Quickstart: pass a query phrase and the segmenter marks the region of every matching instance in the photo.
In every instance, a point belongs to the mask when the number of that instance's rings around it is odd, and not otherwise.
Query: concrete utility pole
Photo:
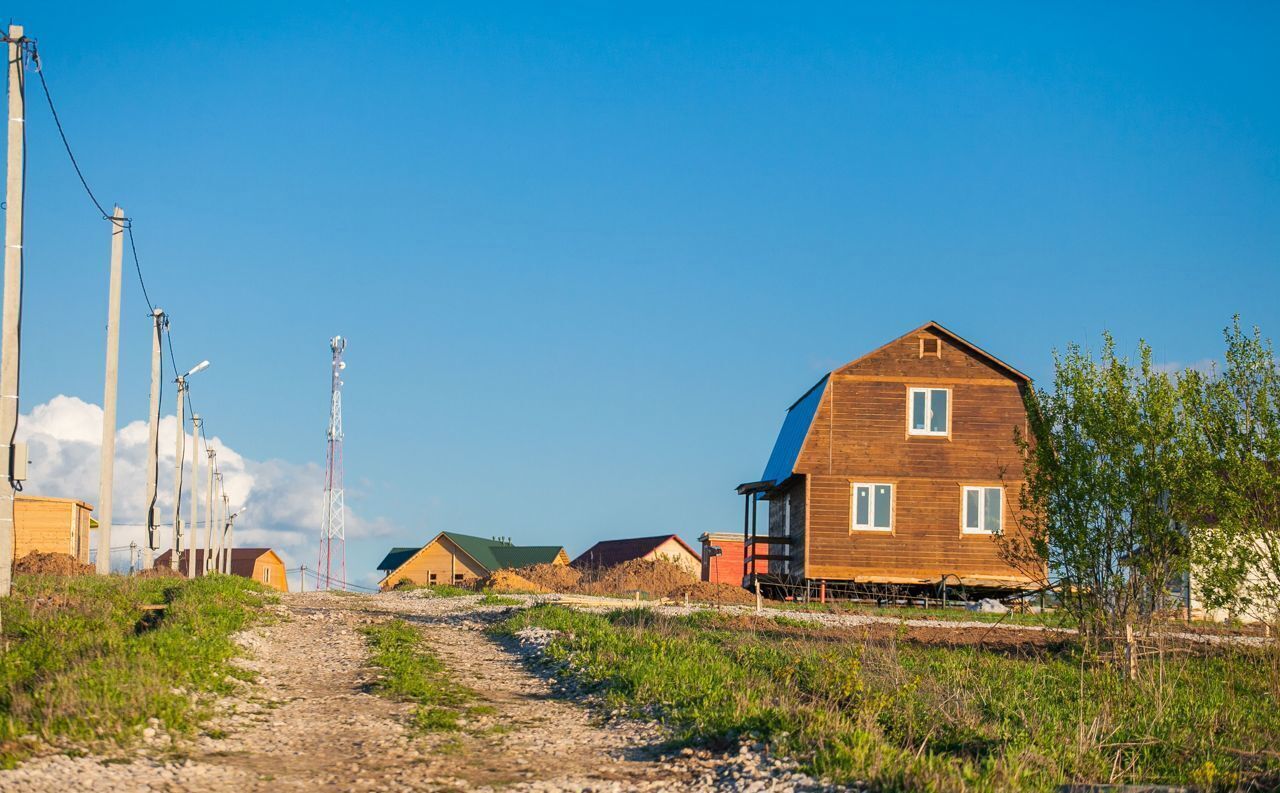
[[[222,495],[223,489],[223,480],[221,472],[217,470],[214,474],[215,485],[212,493],[213,505],[213,511],[210,516],[213,529],[213,551],[209,568],[210,572],[221,572],[221,559],[223,535],[225,528],[225,515],[222,510],[223,499]]]
[[[24,36],[22,26],[10,25],[8,29],[8,133],[3,308],[0,331],[0,471],[3,475],[0,482],[0,597],[10,596],[14,546],[14,480],[15,444],[19,410],[19,369],[23,254],[23,186],[25,151],[25,127]]]
[[[199,448],[199,442],[202,417],[193,413],[192,417],[193,427],[193,435],[191,501],[190,539],[188,553],[187,577],[192,580],[196,574],[196,550],[198,546],[198,522]]]
[[[203,573],[207,574],[212,568],[212,550],[213,536],[212,529],[213,525],[214,473],[216,465],[216,452],[212,449],[207,449],[208,467],[207,489],[206,496],[206,524],[205,561]]]
[[[104,411],[100,466],[98,551],[96,562],[97,573],[105,575],[110,573],[110,548],[112,525],[112,494],[115,441],[119,346],[119,324],[121,293],[121,278],[125,221],[123,210],[116,205],[111,222],[111,248],[104,398]]]
[[[147,478],[144,508],[147,537],[146,546],[143,551],[143,569],[150,569],[153,565],[153,555],[159,546],[158,527],[156,517],[156,506],[158,483],[158,461],[161,361],[161,334],[167,323],[167,317],[162,309],[156,307],[153,311],[153,331],[152,346],[149,427],[146,474]]]
[[[222,556],[222,564],[221,573],[230,574],[230,563],[231,549],[230,542],[232,529],[235,516],[229,512],[229,497],[224,490],[222,497],[223,503],[223,507],[222,511],[223,519]]]
[[[175,465],[172,545],[170,568],[176,572],[179,568],[179,558],[182,548],[181,508],[182,480],[185,461],[185,407],[186,375],[179,375],[176,379],[177,391]]]

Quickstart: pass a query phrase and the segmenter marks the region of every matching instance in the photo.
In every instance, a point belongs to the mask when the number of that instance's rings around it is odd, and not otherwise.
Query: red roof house
[[[598,542],[572,562],[572,566],[579,568],[600,568],[611,567],[635,559],[664,559],[687,569],[695,576],[701,572],[702,563],[700,555],[676,534],[649,537],[609,540]]]

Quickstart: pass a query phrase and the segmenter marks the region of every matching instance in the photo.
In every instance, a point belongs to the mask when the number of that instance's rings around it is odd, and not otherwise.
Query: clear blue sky
[[[170,312],[182,361],[214,358],[195,395],[213,430],[252,459],[323,460],[329,335],[348,335],[347,473],[353,506],[398,525],[397,535],[349,547],[354,570],[368,570],[389,544],[419,543],[441,528],[567,545],[573,553],[607,536],[738,529],[741,504],[730,488],[759,476],[785,408],[825,371],[933,318],[1043,380],[1050,372],[1052,349],[1111,329],[1126,348],[1146,336],[1162,360],[1189,363],[1218,355],[1221,329],[1235,312],[1280,336],[1280,8],[1273,4],[1026,4],[638,5],[628,12],[607,4],[227,3],[218,5],[15,2],[7,11],[36,38],[65,123],[94,189],[132,215],[153,298]],[[107,231],[82,196],[36,90],[31,91],[23,406],[65,393],[100,403]],[[128,286],[121,423],[145,414],[148,319],[135,286]]]

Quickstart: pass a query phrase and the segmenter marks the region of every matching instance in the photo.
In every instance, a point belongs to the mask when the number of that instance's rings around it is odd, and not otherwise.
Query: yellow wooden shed
[[[15,499],[14,512],[14,559],[20,559],[32,552],[53,552],[69,554],[85,564],[89,561],[91,513],[94,507],[86,502],[74,499],[18,494]]]

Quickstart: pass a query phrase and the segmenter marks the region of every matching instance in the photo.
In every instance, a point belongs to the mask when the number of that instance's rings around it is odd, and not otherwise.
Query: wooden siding
[[[741,534],[731,533],[708,533],[701,538],[702,570],[701,580],[738,586],[743,586],[744,570],[743,538]],[[758,561],[756,565],[756,572],[762,574],[766,572],[765,563]],[[711,546],[721,548],[721,553],[712,557],[710,553]]]
[[[689,552],[684,546],[674,539],[669,539],[641,558],[652,559],[663,559],[687,570],[691,575],[696,576],[700,575],[701,569],[701,560]]]
[[[289,592],[286,569],[282,560],[273,552],[268,552],[255,559],[252,579],[279,591]]]
[[[804,574],[807,578],[893,582],[935,581],[952,574],[974,583],[1022,581],[1027,578],[1002,560],[994,536],[961,533],[963,485],[1005,485],[1002,526],[1007,534],[1018,530],[1015,519],[1022,479],[1022,461],[1014,440],[1015,427],[1025,432],[1027,424],[1023,395],[1024,382],[1000,365],[941,334],[926,329],[901,338],[834,372],[795,467],[807,485]],[[852,483],[893,483],[893,532],[858,531],[851,528]],[[915,386],[950,389],[948,436],[918,436],[908,434],[909,389]],[[920,354],[920,336],[938,338],[940,356]]]
[[[380,584],[381,589],[390,589],[403,580],[422,585],[433,583],[441,585],[457,583],[469,585],[488,576],[488,572],[445,536],[441,536],[411,557],[398,569],[390,573]],[[430,579],[434,572],[435,580]]]
[[[89,526],[91,506],[79,500],[20,495],[15,498],[15,519],[14,558],[19,559],[33,552],[54,552],[68,554],[85,563],[89,561]]]

